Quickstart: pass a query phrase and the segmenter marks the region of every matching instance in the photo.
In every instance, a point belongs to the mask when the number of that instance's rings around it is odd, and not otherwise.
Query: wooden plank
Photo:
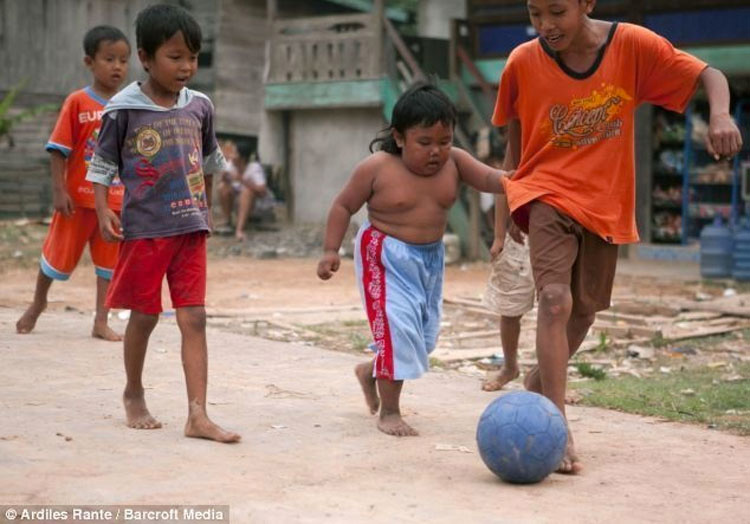
[[[614,311],[604,311],[596,313],[596,321],[601,320],[607,322],[616,323],[621,321],[631,325],[643,326],[658,322],[643,316],[616,312]]]
[[[488,357],[490,357],[501,350],[498,344],[498,347],[492,348],[455,349],[450,349],[441,347],[437,347],[430,356],[431,357],[443,362],[452,362],[464,360],[476,360]]]
[[[493,330],[487,330],[468,332],[464,332],[452,335],[447,335],[439,337],[443,341],[459,341],[472,339],[494,337],[499,337],[499,332],[497,328]]]
[[[710,336],[721,335],[745,329],[750,329],[750,322],[746,322],[731,326],[723,326],[701,329],[696,331],[675,336],[665,337],[668,341],[677,341],[696,338],[702,338]]]
[[[462,298],[458,297],[454,298],[450,297],[444,297],[443,302],[447,304],[452,304],[473,307],[479,307],[482,305],[480,301],[466,298]]]
[[[675,306],[645,302],[624,302],[616,304],[609,308],[609,311],[630,314],[650,316],[659,315],[669,317],[674,317],[678,315],[682,309],[679,305]]]
[[[640,337],[649,337],[651,338],[660,336],[662,332],[660,329],[652,327],[624,325],[626,326],[605,323],[597,321],[592,327],[592,329],[598,332],[603,332],[616,337],[627,337],[632,338],[637,336]]]
[[[742,294],[733,297],[721,298],[709,301],[702,302],[692,301],[684,301],[679,303],[679,307],[684,310],[713,312],[728,315],[750,318],[750,294]]]
[[[676,322],[683,321],[687,321],[710,320],[722,316],[722,313],[709,311],[688,311],[679,314],[675,320]]]

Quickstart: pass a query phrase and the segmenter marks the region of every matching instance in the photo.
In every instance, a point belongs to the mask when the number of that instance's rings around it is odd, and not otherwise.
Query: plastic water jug
[[[733,236],[729,228],[722,224],[721,216],[717,216],[712,224],[705,226],[700,233],[700,271],[702,277],[711,278],[726,278],[731,276],[732,272],[732,258]]]
[[[744,281],[750,281],[750,224],[747,219],[743,219],[739,227],[735,232],[734,236],[733,253],[732,277],[737,280]]]

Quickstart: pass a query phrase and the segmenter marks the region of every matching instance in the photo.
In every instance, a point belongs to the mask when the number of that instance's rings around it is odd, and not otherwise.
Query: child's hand
[[[101,234],[105,241],[112,242],[122,241],[124,237],[121,232],[121,225],[120,220],[116,213],[109,209],[107,209],[98,216],[100,229]]]
[[[516,223],[511,219],[508,228],[508,233],[513,240],[517,243],[521,245],[525,245],[525,239],[522,232]]]
[[[317,272],[318,277],[323,280],[327,280],[331,278],[335,272],[339,269],[340,263],[340,258],[337,252],[330,251],[326,251],[319,261]]]
[[[68,193],[65,189],[61,189],[53,192],[53,205],[55,210],[61,213],[64,217],[69,217],[73,214],[74,210],[74,205],[72,200]]]
[[[490,248],[490,254],[492,260],[496,259],[502,252],[504,248],[504,238],[499,238],[494,238],[492,246]]]
[[[739,152],[742,146],[742,139],[740,131],[729,114],[724,113],[710,117],[710,121],[708,134],[706,140],[707,149],[709,153],[714,159],[718,160],[722,157],[730,158]]]

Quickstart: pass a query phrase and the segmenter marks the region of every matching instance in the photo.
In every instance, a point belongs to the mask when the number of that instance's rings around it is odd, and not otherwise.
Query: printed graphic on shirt
[[[139,154],[149,158],[155,155],[160,151],[162,144],[162,139],[158,132],[152,128],[146,127],[138,131],[135,141],[136,141],[136,149]]]
[[[549,130],[551,134],[551,142],[556,146],[562,148],[576,148],[594,144],[602,140],[616,138],[621,136],[624,123],[623,119],[626,103],[634,99],[623,89],[612,85],[602,84],[601,89],[595,90],[588,97],[572,100],[568,105],[558,104],[552,106],[549,110]]]
[[[84,161],[86,169],[88,169],[94,150],[96,146],[97,140],[99,133],[99,128],[95,128],[86,140],[85,144],[84,155]]]
[[[193,149],[195,150],[189,155],[190,169],[187,176],[187,182],[194,205],[200,208],[204,208],[207,207],[207,200],[205,180],[203,174],[201,158],[197,149]]]
[[[155,198],[161,201],[161,215],[182,218],[198,214],[207,208],[206,190],[202,166],[202,156],[197,146],[200,142],[201,131],[200,122],[194,118],[179,116],[170,116],[155,119],[147,125],[139,127],[126,142],[130,154],[137,158],[134,169],[139,181],[134,192],[137,199],[145,200]],[[179,153],[186,150],[191,151],[186,156]]]

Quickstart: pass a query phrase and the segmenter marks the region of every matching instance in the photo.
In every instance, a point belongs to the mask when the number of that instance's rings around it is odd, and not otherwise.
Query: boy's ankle
[[[136,398],[144,396],[144,389],[142,384],[127,384],[125,389],[123,395],[128,398]]]
[[[381,404],[380,411],[380,417],[382,418],[392,416],[401,416],[400,409],[388,409],[384,407]]]

